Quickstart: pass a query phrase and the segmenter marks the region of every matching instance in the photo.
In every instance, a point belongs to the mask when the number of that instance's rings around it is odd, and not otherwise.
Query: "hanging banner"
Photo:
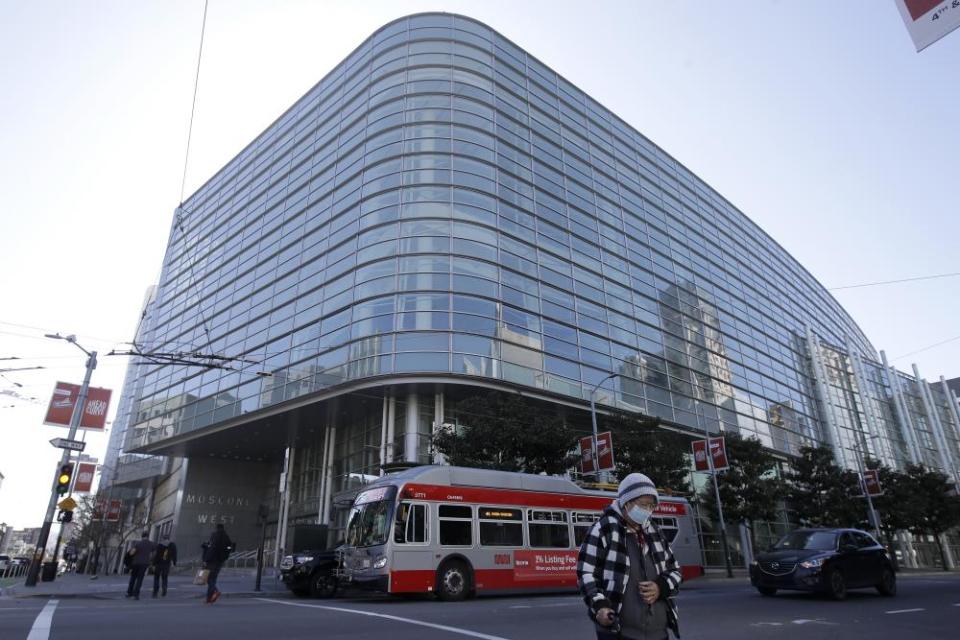
[[[713,461],[713,466],[714,470],[719,471],[726,470],[729,466],[725,448],[725,441],[723,437],[710,438],[710,445]],[[710,471],[710,463],[707,459],[705,440],[694,440],[692,443],[693,454],[696,471]]]
[[[612,432],[608,431],[607,432],[599,433],[597,437],[597,447],[598,465],[600,471],[611,471],[615,470],[615,465],[612,438]]]
[[[581,467],[584,475],[597,473],[593,453],[593,440],[592,436],[581,437],[580,440]]]
[[[880,483],[879,472],[878,470],[867,470],[862,474],[861,481],[861,493],[860,497],[863,497],[864,488],[871,497],[875,497],[883,495],[882,487]]]
[[[960,26],[960,3],[956,0],[895,0],[897,7],[918,52],[935,42]]]
[[[69,427],[73,411],[80,393],[80,385],[62,382],[57,382],[50,401],[44,421],[46,425]],[[105,430],[106,418],[112,391],[108,389],[89,387],[88,396],[79,427],[86,430],[101,431]]]
[[[97,465],[94,463],[78,463],[78,465],[75,476],[73,491],[76,493],[88,493],[91,491],[96,470]]]

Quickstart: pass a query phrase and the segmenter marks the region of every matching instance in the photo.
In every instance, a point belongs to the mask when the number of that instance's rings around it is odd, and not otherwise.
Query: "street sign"
[[[64,511],[73,511],[78,506],[76,501],[71,497],[67,497],[62,500],[57,504],[58,508]]]
[[[612,438],[612,432],[609,431],[597,434],[597,454],[600,471],[610,471],[615,470],[615,465]]]
[[[717,437],[715,438],[710,438],[710,447],[713,460],[713,469],[716,471],[726,470],[729,466],[725,448],[725,441],[723,437]],[[694,440],[692,444],[695,467],[696,471],[710,471],[710,463],[707,459],[705,440]]]
[[[86,443],[82,441],[72,440],[64,438],[55,438],[50,440],[50,442],[54,447],[81,452],[85,449]]]
[[[896,5],[918,52],[951,32],[960,26],[960,3],[949,0],[896,0]]]

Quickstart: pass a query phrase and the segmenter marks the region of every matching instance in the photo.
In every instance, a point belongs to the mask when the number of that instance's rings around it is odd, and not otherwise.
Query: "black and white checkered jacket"
[[[588,607],[589,616],[593,619],[601,608],[610,608],[619,615],[630,572],[630,560],[625,538],[628,534],[627,526],[618,504],[615,502],[605,509],[600,519],[592,527],[580,547],[577,564],[578,586]],[[652,552],[652,559],[659,575],[655,580],[660,588],[661,598],[666,598],[668,609],[668,626],[679,639],[678,615],[675,601],[682,579],[681,572],[669,545],[656,525],[649,521],[642,528],[646,543]]]

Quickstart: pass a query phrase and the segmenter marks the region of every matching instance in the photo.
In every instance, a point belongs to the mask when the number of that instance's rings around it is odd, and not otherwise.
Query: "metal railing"
[[[24,577],[29,569],[29,564],[16,563],[18,564],[8,563],[4,568],[0,569],[0,579],[14,579]]]

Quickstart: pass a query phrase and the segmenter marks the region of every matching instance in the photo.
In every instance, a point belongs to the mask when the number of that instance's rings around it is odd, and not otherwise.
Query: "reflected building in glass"
[[[342,498],[389,461],[431,462],[430,436],[441,424],[470,419],[456,416],[456,399],[488,388],[522,393],[588,424],[589,392],[601,380],[597,404],[658,416],[667,427],[691,433],[726,430],[757,437],[772,450],[794,455],[802,444],[829,442],[845,465],[855,468],[858,449],[900,468],[914,460],[956,475],[960,460],[956,404],[944,385],[891,369],[832,295],[762,229],[665,151],[521,48],[478,21],[450,14],[422,14],[399,19],[379,29],[177,209],[154,302],[139,346],[144,350],[225,356],[230,360],[197,360],[220,368],[148,364],[138,368],[126,445],[128,452],[185,457],[186,476],[215,463],[262,492],[273,515],[285,508],[291,522],[336,523]],[[273,498],[282,461],[290,468],[288,498]],[[184,479],[179,498],[186,505],[192,490]]]

